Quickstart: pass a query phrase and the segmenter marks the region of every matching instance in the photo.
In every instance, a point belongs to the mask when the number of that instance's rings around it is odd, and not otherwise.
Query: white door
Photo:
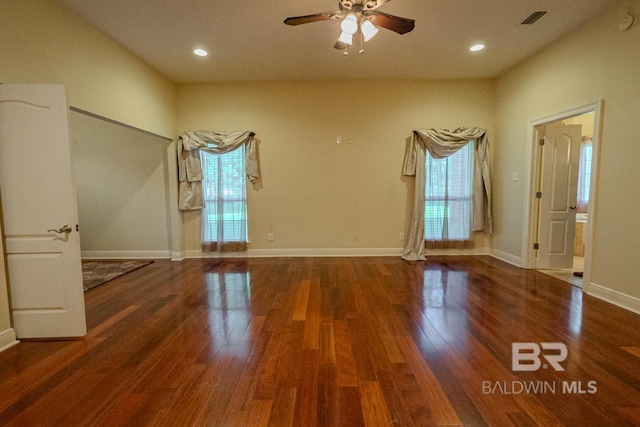
[[[542,150],[542,161],[540,181],[539,220],[538,242],[539,246],[536,264],[537,268],[562,268],[571,269],[573,265],[573,252],[575,231],[577,196],[577,187],[580,151],[581,137],[581,125],[546,125],[544,129],[544,143]]]
[[[64,87],[49,85],[0,85],[0,188],[6,247],[13,324],[18,338],[78,337],[86,335],[86,326],[75,190],[72,174],[68,125],[68,109]]]

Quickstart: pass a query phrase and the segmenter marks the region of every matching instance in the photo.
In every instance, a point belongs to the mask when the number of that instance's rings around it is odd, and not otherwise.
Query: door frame
[[[587,242],[585,249],[585,262],[583,276],[583,292],[587,292],[590,282],[594,229],[596,214],[600,149],[600,143],[602,136],[602,127],[604,108],[604,99],[599,100],[544,117],[529,121],[527,132],[528,147],[526,151],[526,172],[525,195],[523,218],[522,243],[521,251],[522,255],[522,267],[528,269],[535,269],[535,262],[534,245],[536,238],[537,217],[536,188],[536,174],[541,162],[538,146],[536,127],[580,115],[593,112],[594,116],[593,144],[589,201],[589,213],[586,224],[587,234]]]

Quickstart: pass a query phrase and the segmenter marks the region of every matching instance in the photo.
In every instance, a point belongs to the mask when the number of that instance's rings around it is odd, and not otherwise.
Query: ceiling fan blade
[[[362,0],[363,6],[363,10],[367,11],[376,9],[381,6],[389,2],[391,0]]]
[[[415,21],[411,19],[405,18],[400,17],[388,14],[378,11],[373,11],[367,14],[375,17],[374,24],[381,27],[391,30],[399,34],[404,34],[409,32],[413,30],[415,25]]]
[[[342,12],[339,11],[334,11],[330,12],[326,12],[309,15],[300,16],[294,17],[289,17],[284,20],[284,24],[293,26],[297,25],[315,22],[328,20],[332,19],[337,16]]]

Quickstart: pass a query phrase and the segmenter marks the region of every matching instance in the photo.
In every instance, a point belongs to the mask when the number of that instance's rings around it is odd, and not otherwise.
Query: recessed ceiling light
[[[476,44],[470,47],[469,50],[474,52],[482,50],[485,48],[485,45],[480,43],[478,44]]]
[[[198,48],[193,51],[193,52],[195,55],[203,57],[208,55],[208,53],[207,51],[203,49]]]

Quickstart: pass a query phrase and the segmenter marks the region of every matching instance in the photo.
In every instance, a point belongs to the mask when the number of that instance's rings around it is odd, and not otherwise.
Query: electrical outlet
[[[399,239],[400,241],[404,241],[404,238],[405,236],[403,232],[402,231],[399,235]]]
[[[353,239],[355,242],[359,241],[359,236],[356,232],[356,234],[354,234]]]
[[[273,233],[268,233],[268,241],[272,241],[274,240],[274,236]]]

